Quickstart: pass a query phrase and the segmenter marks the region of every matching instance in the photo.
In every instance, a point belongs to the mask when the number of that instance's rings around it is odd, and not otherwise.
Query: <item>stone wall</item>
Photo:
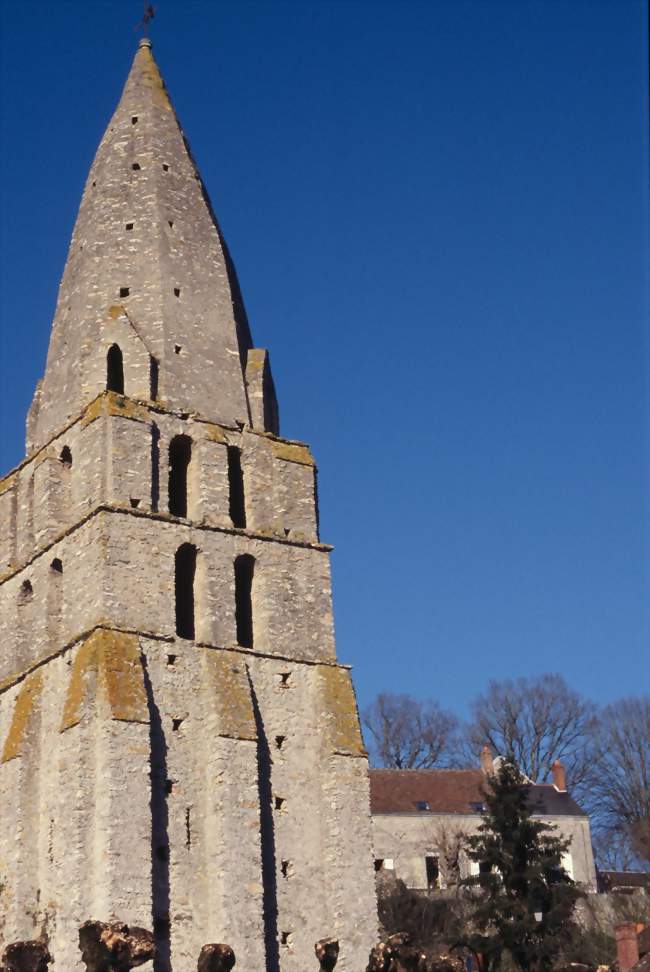
[[[190,969],[205,941],[228,941],[250,968],[299,969],[324,933],[340,938],[342,970],[358,965],[375,935],[376,915],[371,860],[367,765],[349,671],[335,663],[328,548],[317,540],[315,467],[307,446],[248,429],[227,429],[105,392],[48,445],[2,481],[4,501],[14,516],[3,538],[4,575],[0,588],[4,649],[0,658],[0,801],[13,812],[0,832],[1,943],[48,935],[55,961],[70,970],[81,968],[73,930],[90,917],[154,927],[160,971]],[[194,640],[176,635],[174,568],[176,550],[187,541],[197,548]],[[243,552],[255,558],[252,648],[236,644],[234,559]],[[187,517],[169,514],[169,444],[179,434],[193,440],[187,476]],[[227,448],[240,449],[247,527],[233,526]]]

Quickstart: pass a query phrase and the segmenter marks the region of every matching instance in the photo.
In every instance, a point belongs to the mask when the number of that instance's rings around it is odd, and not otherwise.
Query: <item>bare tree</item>
[[[432,829],[432,846],[438,851],[441,874],[446,889],[454,889],[458,892],[461,879],[461,866],[465,853],[466,840],[471,831],[466,824],[456,823],[451,825],[447,823],[437,822]]]
[[[362,714],[362,721],[369,734],[370,750],[373,764],[389,768],[408,769],[426,769],[446,764],[451,753],[458,722],[454,715],[442,709],[435,700],[419,701],[406,694],[382,693]]]
[[[622,699],[606,707],[603,711],[594,734],[595,750],[593,792],[594,824],[598,844],[605,847],[619,865],[642,864],[650,868],[650,696]]]
[[[486,743],[498,754],[512,754],[521,772],[534,782],[541,783],[550,780],[552,764],[559,758],[565,765],[570,788],[578,797],[583,792],[589,779],[592,763],[591,747],[596,718],[594,705],[568,687],[562,677],[556,674],[544,674],[534,678],[520,678],[516,680],[491,681],[486,693],[477,697],[471,705],[472,720],[466,728],[460,757],[467,763],[474,765],[477,754]]]

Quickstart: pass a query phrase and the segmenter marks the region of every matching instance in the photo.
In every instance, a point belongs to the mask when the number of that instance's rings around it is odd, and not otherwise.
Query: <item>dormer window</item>
[[[429,802],[422,800],[415,802],[415,806],[418,811],[423,812],[430,811],[431,809]]]
[[[485,807],[484,803],[480,802],[470,802],[469,804],[470,808],[473,813],[479,813],[481,814],[485,812]]]

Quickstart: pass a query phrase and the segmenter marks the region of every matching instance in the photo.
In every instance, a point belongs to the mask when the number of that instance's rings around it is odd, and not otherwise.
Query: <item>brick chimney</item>
[[[617,958],[620,972],[628,972],[639,962],[639,953],[638,940],[635,922],[626,922],[615,926],[614,930],[617,948]]]
[[[480,767],[484,775],[487,777],[493,774],[494,770],[493,761],[493,757],[489,746],[486,744],[482,749],[480,755]]]
[[[558,758],[552,765],[553,786],[560,792],[567,792],[566,779],[566,771],[564,766]]]

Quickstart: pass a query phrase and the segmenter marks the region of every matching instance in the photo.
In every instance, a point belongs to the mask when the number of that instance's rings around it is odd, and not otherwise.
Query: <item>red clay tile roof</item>
[[[468,814],[479,813],[483,798],[480,791],[486,779],[480,770],[414,770],[370,769],[371,809],[373,813],[427,813]],[[560,815],[583,816],[584,813],[567,792],[558,792],[553,785],[530,785],[530,804],[535,813],[547,815]],[[419,808],[418,802],[428,805]]]

